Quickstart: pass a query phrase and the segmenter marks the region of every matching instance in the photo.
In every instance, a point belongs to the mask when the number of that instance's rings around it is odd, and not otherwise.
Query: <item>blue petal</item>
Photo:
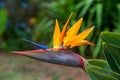
[[[28,42],[29,43],[34,46],[35,46],[41,49],[47,49],[49,47],[42,45],[40,45],[36,43],[29,40],[24,39],[24,41]]]

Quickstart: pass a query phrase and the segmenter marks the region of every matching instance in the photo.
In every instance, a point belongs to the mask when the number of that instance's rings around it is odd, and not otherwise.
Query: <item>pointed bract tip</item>
[[[37,53],[45,51],[46,50],[39,49],[38,50],[34,50],[26,51],[12,51],[12,53],[17,54],[19,54],[24,55]]]
[[[25,53],[17,51],[13,51],[10,53],[16,54],[25,55]]]

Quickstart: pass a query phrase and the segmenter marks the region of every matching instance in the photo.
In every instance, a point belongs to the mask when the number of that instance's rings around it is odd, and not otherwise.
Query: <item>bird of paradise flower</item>
[[[72,48],[76,46],[80,46],[86,44],[90,45],[94,45],[94,44],[84,39],[93,31],[94,27],[94,26],[89,28],[78,34],[78,32],[82,23],[83,18],[80,18],[67,32],[67,27],[69,22],[72,15],[73,14],[71,14],[63,27],[62,31],[60,31],[60,29],[59,24],[57,18],[56,20],[54,32],[53,39],[53,48],[47,48],[47,46],[40,45],[31,41],[27,40],[24,40],[31,44],[40,48],[41,49],[36,50],[24,51],[16,51],[12,52],[14,53],[27,56],[38,60],[50,63],[62,65],[76,67],[80,67],[84,69],[86,64],[86,63],[85,59],[81,56],[77,54],[71,50],[68,50],[68,48]]]

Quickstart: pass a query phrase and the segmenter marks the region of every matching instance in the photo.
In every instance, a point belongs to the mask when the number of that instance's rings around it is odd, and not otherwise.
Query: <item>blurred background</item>
[[[79,80],[80,78],[81,77],[85,80],[84,77],[87,79],[88,77],[84,75],[84,76],[79,76],[82,75],[81,70],[65,67],[59,67],[59,66],[32,60],[28,58],[14,55],[10,52],[12,51],[25,50],[36,49],[36,47],[34,47],[24,42],[23,39],[28,39],[40,44],[44,45],[48,45],[50,48],[52,45],[52,39],[55,22],[56,17],[59,21],[59,22],[61,29],[65,23],[71,12],[73,12],[73,14],[69,24],[69,26],[72,26],[79,18],[83,17],[83,21],[82,26],[79,32],[80,32],[92,26],[96,26],[94,31],[90,35],[87,39],[92,42],[96,44],[96,47],[94,47],[86,45],[78,47],[73,48],[74,51],[86,58],[100,58],[105,59],[102,55],[101,48],[102,41],[100,37],[100,32],[105,31],[120,32],[120,1],[118,0],[112,0],[114,1],[108,0],[0,0],[0,79],[3,80]],[[69,73],[68,77],[66,74],[68,74]]]

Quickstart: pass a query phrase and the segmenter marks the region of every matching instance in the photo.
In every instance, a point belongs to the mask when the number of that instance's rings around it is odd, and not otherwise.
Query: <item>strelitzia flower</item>
[[[31,41],[27,40],[24,40],[27,42],[31,44],[40,48],[41,49],[28,51],[13,52],[13,53],[17,53],[18,54],[27,56],[38,60],[50,63],[63,65],[68,66],[76,67],[80,67],[84,69],[84,67],[86,63],[85,64],[85,59],[81,56],[74,52],[68,49],[68,48],[72,48],[76,46],[80,46],[86,44],[90,45],[94,45],[94,44],[84,39],[91,33],[91,32],[94,28],[94,26],[87,29],[80,33],[78,33],[79,30],[82,23],[82,20],[84,19],[80,18],[68,31],[67,28],[68,24],[70,20],[72,14],[71,14],[63,27],[62,31],[60,31],[60,29],[59,24],[57,18],[56,20],[54,32],[53,39],[53,48],[49,48],[46,46],[40,45]]]

